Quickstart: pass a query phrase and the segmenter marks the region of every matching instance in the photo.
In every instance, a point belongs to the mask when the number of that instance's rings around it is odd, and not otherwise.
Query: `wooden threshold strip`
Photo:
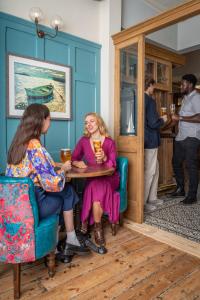
[[[189,254],[197,257],[200,258],[200,244],[196,242],[190,240],[177,235],[170,232],[165,231],[153,226],[143,223],[141,224],[135,223],[125,218],[124,223],[124,227],[128,228],[156,240],[169,245],[173,247]]]

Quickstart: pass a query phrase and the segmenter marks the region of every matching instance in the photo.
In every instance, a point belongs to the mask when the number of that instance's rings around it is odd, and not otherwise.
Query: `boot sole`
[[[65,250],[65,254],[70,256],[75,254],[85,256],[83,255],[88,255],[92,252],[89,251],[85,252],[79,251],[69,250]]]

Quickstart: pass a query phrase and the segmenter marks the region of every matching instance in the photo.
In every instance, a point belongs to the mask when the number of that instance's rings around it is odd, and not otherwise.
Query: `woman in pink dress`
[[[83,197],[83,204],[81,216],[82,226],[82,231],[87,232],[87,223],[94,224],[94,234],[96,243],[103,246],[105,243],[101,221],[103,213],[107,214],[111,223],[116,224],[119,219],[119,212],[120,198],[119,194],[116,190],[119,186],[119,175],[116,170],[112,176],[93,177],[87,180]],[[76,167],[81,168],[85,168],[88,166],[93,166],[100,164],[104,166],[116,168],[116,155],[117,157],[115,143],[109,136],[107,129],[103,120],[100,116],[95,113],[88,113],[85,118],[85,126],[84,135],[78,142],[72,154],[72,164]],[[99,140],[101,143],[101,147],[96,153],[93,144],[93,140]]]

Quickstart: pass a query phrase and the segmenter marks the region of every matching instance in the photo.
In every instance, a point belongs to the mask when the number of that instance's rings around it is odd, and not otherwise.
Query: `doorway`
[[[190,18],[199,14],[200,12],[200,1],[189,1],[189,2],[168,11],[158,16],[123,31],[113,36],[113,40],[116,48],[115,56],[116,62],[115,91],[115,137],[117,144],[119,153],[128,156],[131,162],[129,166],[129,172],[128,195],[129,207],[127,213],[127,218],[132,221],[140,223],[144,221],[143,201],[144,181],[144,173],[143,169],[144,165],[144,154],[142,150],[144,143],[144,100],[143,102],[144,94],[145,60],[144,52],[145,46],[145,38],[149,34]],[[136,108],[136,124],[137,130],[136,134],[131,134],[127,137],[120,132],[120,114],[121,96],[120,92],[121,84],[120,70],[121,66],[120,59],[120,52],[123,48],[131,45],[135,39],[140,40],[140,44],[138,44],[137,53],[138,62],[137,69],[138,79],[137,83],[136,98],[137,103]],[[157,72],[162,72],[162,61],[158,61],[157,64],[161,66],[157,68]],[[167,100],[173,90],[171,90],[166,97]],[[162,85],[162,82],[156,82]]]

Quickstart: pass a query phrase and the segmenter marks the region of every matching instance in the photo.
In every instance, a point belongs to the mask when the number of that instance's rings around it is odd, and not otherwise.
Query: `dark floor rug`
[[[150,213],[145,213],[145,223],[176,234],[199,243],[200,241],[200,201],[191,205],[184,205],[179,201],[183,200],[181,198],[177,199],[171,199],[164,197],[161,198],[165,201],[163,205],[158,206],[156,210]]]

